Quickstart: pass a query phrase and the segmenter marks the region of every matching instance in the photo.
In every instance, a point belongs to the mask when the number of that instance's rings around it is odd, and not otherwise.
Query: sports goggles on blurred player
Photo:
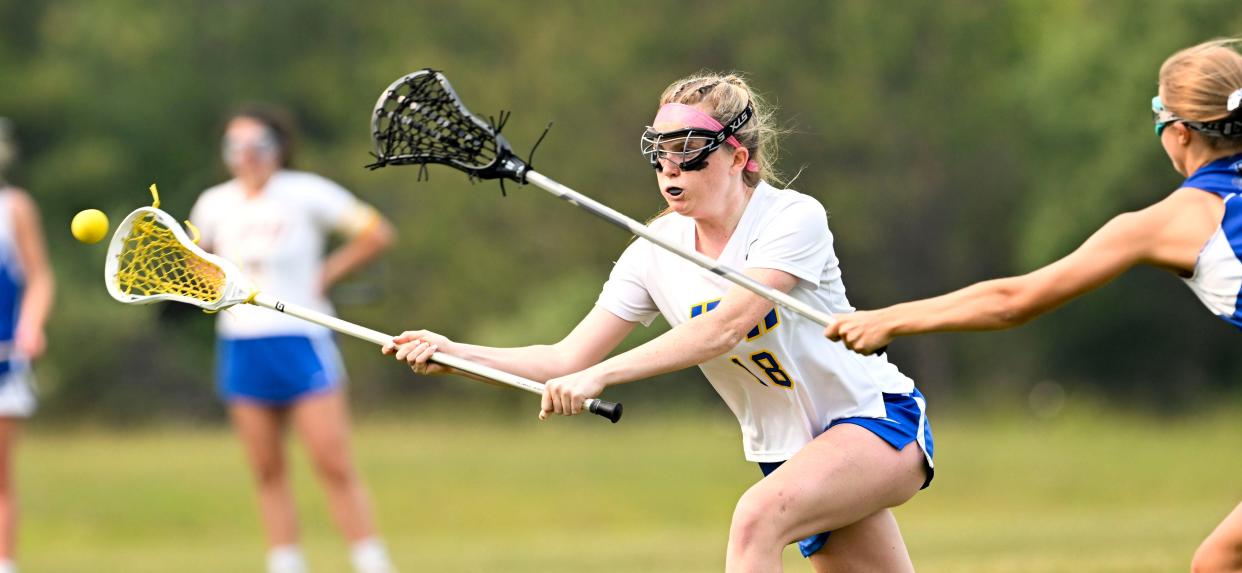
[[[1204,122],[1184,120],[1165,108],[1159,96],[1152,97],[1152,107],[1155,133],[1159,138],[1166,127],[1176,122],[1181,122],[1189,128],[1208,136],[1222,138],[1242,138],[1242,90],[1237,90],[1228,98],[1227,109],[1230,115],[1222,119]]]
[[[734,135],[740,129],[753,117],[753,109],[749,102],[743,110],[725,125],[695,107],[677,103],[671,103],[661,106],[654,123],[679,123],[687,128],[666,132],[657,132],[649,125],[642,135],[641,150],[656,171],[663,171],[663,160],[683,171],[694,171],[704,168],[706,157],[726,142],[737,148],[743,147]],[[746,170],[757,172],[759,168],[756,161],[747,162]]]
[[[273,135],[266,133],[261,136],[253,138],[223,137],[221,151],[224,162],[228,165],[234,165],[241,162],[246,153],[252,152],[266,159],[275,157],[279,150],[279,144]]]

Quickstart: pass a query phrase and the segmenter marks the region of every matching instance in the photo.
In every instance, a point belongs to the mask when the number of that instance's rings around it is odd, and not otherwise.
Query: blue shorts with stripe
[[[344,377],[344,373],[335,343],[330,336],[316,337],[293,335],[256,338],[232,339],[222,338],[217,341],[216,374],[218,391],[225,401],[245,400],[273,406],[286,405],[308,396],[334,390],[339,387]]]
[[[840,424],[854,424],[870,431],[899,451],[912,442],[918,442],[926,457],[927,478],[922,488],[926,488],[931,483],[934,472],[933,456],[934,446],[930,424],[926,417],[925,408],[925,398],[916,388],[911,394],[883,394],[887,415],[883,418],[854,417],[838,419],[830,422],[826,430]],[[823,547],[831,532],[823,532],[798,541],[800,551],[804,557],[809,557]],[[765,477],[781,466],[785,462],[760,462],[759,466]]]

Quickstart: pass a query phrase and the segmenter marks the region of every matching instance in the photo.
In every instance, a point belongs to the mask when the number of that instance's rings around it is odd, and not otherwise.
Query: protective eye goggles
[[[1181,121],[1186,127],[1211,137],[1226,138],[1242,138],[1242,90],[1238,90],[1231,95],[1227,103],[1227,111],[1231,112],[1227,118],[1205,122],[1192,121],[1183,119],[1165,108],[1159,96],[1152,97],[1152,109],[1155,133],[1159,138],[1169,125]]]
[[[1157,137],[1161,137],[1162,133],[1166,127],[1177,121],[1182,120],[1170,111],[1164,108],[1163,104],[1159,96],[1154,96],[1151,101],[1151,106],[1154,124],[1154,131]]]
[[[265,135],[256,139],[244,140],[226,137],[222,140],[221,153],[226,164],[232,164],[241,160],[243,154],[250,152],[267,157],[275,156],[279,148],[277,141],[270,135]]]
[[[709,116],[690,107],[679,104],[667,104],[660,110],[663,114],[665,108],[682,110],[682,115],[688,115],[698,123],[715,124],[710,127],[694,127],[666,132],[657,132],[649,125],[642,135],[640,147],[641,151],[656,171],[662,171],[664,161],[670,163],[683,171],[695,171],[706,167],[706,157],[727,142],[736,147],[742,146],[733,135],[750,120],[753,114],[753,109],[749,103],[742,111],[725,125],[721,125]]]
[[[658,171],[662,169],[661,160],[674,164],[682,171],[696,171],[706,166],[705,160],[708,155],[720,147],[721,143],[716,140],[717,132],[695,129],[686,129],[661,133],[648,127],[642,137],[642,153],[647,157],[653,168]]]

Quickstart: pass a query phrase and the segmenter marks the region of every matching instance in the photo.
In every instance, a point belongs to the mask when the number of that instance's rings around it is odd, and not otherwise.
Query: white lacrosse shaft
[[[314,310],[278,300],[274,297],[260,292],[250,302],[254,305],[270,309],[323,326],[340,333],[364,340],[382,346],[389,344],[394,337]],[[488,366],[440,352],[434,352],[430,358],[433,362],[493,381],[541,395],[544,393],[544,384]],[[586,400],[584,407],[591,412],[609,419],[615,423],[621,417],[621,405],[595,398]]]
[[[570,203],[585,209],[610,222],[679,256],[760,296],[800,314],[826,327],[835,322],[831,315],[813,307],[779,290],[771,288],[696,251],[687,250],[652,233],[650,228],[627,216],[533,170],[527,170],[524,175],[525,179]]]

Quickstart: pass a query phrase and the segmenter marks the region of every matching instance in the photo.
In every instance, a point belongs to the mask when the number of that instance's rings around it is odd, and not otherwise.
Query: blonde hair
[[[1161,100],[1165,108],[1184,120],[1203,122],[1223,119],[1231,115],[1226,103],[1231,94],[1242,88],[1242,54],[1236,49],[1242,42],[1240,38],[1218,38],[1178,51],[1167,59],[1160,68],[1159,77]],[[1242,140],[1234,138],[1205,137],[1211,147],[1217,149],[1242,148]]]
[[[749,151],[750,159],[759,165],[759,172],[743,171],[743,180],[748,186],[755,187],[762,179],[778,185],[784,184],[774,167],[778,149],[777,137],[780,131],[774,125],[774,112],[762,96],[752,90],[741,75],[734,73],[724,74],[705,71],[676,81],[666,88],[660,98],[660,105],[671,103],[694,105],[706,102],[711,109],[708,113],[723,125],[742,112],[749,102],[753,110],[753,116],[734,136]]]

